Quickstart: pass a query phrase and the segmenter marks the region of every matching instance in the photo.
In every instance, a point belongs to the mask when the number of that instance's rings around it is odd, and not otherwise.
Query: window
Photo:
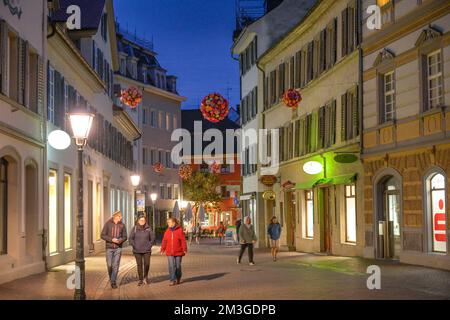
[[[178,199],[179,197],[179,187],[178,185],[174,185],[173,194],[174,192],[174,199]]]
[[[164,164],[164,152],[161,150],[159,150],[158,153],[158,161],[159,163]]]
[[[341,141],[346,141],[351,140],[359,136],[359,121],[358,98],[357,93],[359,88],[355,87],[355,88],[350,90],[345,94],[341,96]]]
[[[395,118],[395,82],[394,71],[386,73],[382,76],[383,82],[383,86],[382,109],[382,114],[381,124],[389,121],[393,121]]]
[[[151,110],[150,115],[150,124],[152,128],[157,128],[158,123],[157,122],[157,112],[155,110]]]
[[[72,191],[71,184],[71,175],[65,173],[64,178],[64,250],[68,250],[72,249],[72,196],[71,189]]]
[[[151,165],[155,165],[158,161],[157,160],[157,150],[153,149],[151,151]]]
[[[346,242],[356,243],[356,187],[353,183],[353,185],[345,185],[345,210],[346,218],[345,216],[346,238]]]
[[[305,223],[306,229],[306,238],[313,238],[314,236],[314,211],[313,192],[312,190],[308,190],[306,191],[305,192],[305,209],[306,215],[305,214],[306,221],[306,225]]]
[[[8,232],[7,223],[8,222],[7,215],[8,208],[7,205],[7,197],[8,193],[7,191],[8,181],[7,177],[8,167],[8,163],[5,158],[0,158],[0,255],[3,255],[7,254],[7,236]]]
[[[49,223],[48,230],[48,249],[50,254],[55,254],[58,250],[58,205],[57,182],[57,172],[54,170],[50,170],[49,173],[48,183],[49,189],[49,215],[48,220],[49,218],[48,225]]]
[[[432,175],[428,182],[428,187],[430,203],[428,207],[431,227],[431,248],[433,252],[447,253],[447,244],[446,227],[447,223],[446,210],[446,191],[445,187],[446,183],[446,179],[444,175],[438,173],[433,175]]]
[[[54,69],[51,67],[49,67],[48,78],[48,121],[55,123],[55,86]]]
[[[167,151],[166,154],[165,161],[166,159],[166,168],[172,168],[173,166],[172,167],[171,156],[171,152]]]
[[[165,129],[164,126],[165,126],[164,113],[165,112],[159,111],[158,125],[159,129]]]
[[[427,108],[430,109],[434,108],[443,104],[443,86],[442,63],[442,55],[440,50],[427,55],[427,98],[428,96],[427,104]]]
[[[178,128],[178,123],[177,116],[175,115],[173,115],[173,128],[172,126],[173,130],[174,130]]]
[[[148,122],[148,110],[145,108],[143,108],[142,111],[142,121],[145,126]]]
[[[142,160],[143,165],[145,165],[149,164],[148,153],[148,148],[144,147],[143,149],[142,156],[143,157]]]
[[[167,188],[167,199],[172,200],[170,199],[174,199],[173,198],[172,190],[173,190],[171,185],[168,185]]]
[[[165,188],[164,184],[161,184],[160,187],[160,199],[165,199]]]
[[[171,117],[170,113],[166,113],[166,129],[170,131],[171,129],[171,125],[172,125],[171,121]]]
[[[120,60],[120,72],[122,75],[126,75],[126,59],[123,57],[121,57]]]

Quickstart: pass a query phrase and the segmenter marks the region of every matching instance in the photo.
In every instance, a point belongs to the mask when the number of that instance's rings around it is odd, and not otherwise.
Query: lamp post
[[[157,195],[156,193],[152,193],[150,196],[152,201],[153,211],[153,215],[152,219],[153,225],[153,232],[157,231],[156,230],[155,226],[156,220],[155,216],[156,216],[155,208],[155,204],[157,199]]]
[[[84,248],[84,231],[83,218],[84,214],[83,207],[84,203],[83,198],[83,151],[86,145],[92,125],[94,117],[94,115],[86,112],[75,112],[68,115],[73,132],[73,136],[78,152],[78,205],[76,237],[76,272],[79,272],[79,277],[75,277],[80,283],[76,283],[76,287],[74,297],[75,300],[86,300],[85,285],[85,271]]]
[[[139,186],[141,178],[140,175],[135,174],[131,176],[131,181],[132,185],[134,188],[134,208],[135,220],[136,220],[138,216],[137,205],[137,187]]]

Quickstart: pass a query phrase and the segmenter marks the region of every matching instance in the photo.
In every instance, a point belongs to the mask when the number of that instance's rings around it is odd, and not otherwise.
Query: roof
[[[94,0],[96,1],[88,0],[59,0],[59,6],[58,10],[54,11],[51,17],[53,22],[66,22],[70,15],[67,12],[67,8],[72,5],[76,5],[80,7],[82,13],[81,16],[81,30],[90,30],[94,29],[97,30],[100,24],[102,15],[106,0]]]

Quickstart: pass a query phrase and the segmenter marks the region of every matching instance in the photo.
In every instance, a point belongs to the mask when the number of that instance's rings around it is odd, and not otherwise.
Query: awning
[[[331,178],[323,178],[321,179],[304,182],[298,183],[296,184],[295,188],[301,190],[309,190],[321,185],[338,185],[354,183],[357,179],[357,174],[350,174],[348,175],[344,175],[338,176]]]
[[[297,189],[303,190],[307,190],[312,189],[315,185],[317,181],[318,180],[312,180],[314,181],[309,181],[305,182],[297,183],[295,187]]]
[[[321,185],[324,185],[333,184],[333,179],[331,178],[324,178],[322,179],[321,179],[317,181],[316,182],[313,186],[314,187]]]

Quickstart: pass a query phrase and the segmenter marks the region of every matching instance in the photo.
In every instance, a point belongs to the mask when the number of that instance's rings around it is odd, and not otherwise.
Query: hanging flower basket
[[[122,90],[120,100],[123,104],[127,105],[131,108],[133,109],[135,108],[141,103],[142,99],[142,95],[137,88],[133,87],[131,87],[126,90]]]
[[[158,164],[157,162],[154,166],[153,164],[153,168],[154,172],[159,173],[163,172],[165,168],[164,167],[159,161]]]
[[[191,165],[184,164],[180,166],[179,171],[179,175],[182,180],[187,180],[191,177],[193,173],[193,169],[192,169]]]
[[[296,109],[299,105],[302,100],[302,97],[299,91],[295,89],[290,89],[284,93],[283,97],[283,101],[286,106],[290,108]]]
[[[221,166],[222,168],[221,164],[220,164],[216,162],[215,162],[211,164],[210,168],[212,173],[217,174],[219,174],[221,171]]]
[[[211,93],[204,98],[201,103],[200,110],[204,118],[209,121],[213,123],[217,123],[225,119],[229,112],[229,102],[221,95],[217,93]]]

